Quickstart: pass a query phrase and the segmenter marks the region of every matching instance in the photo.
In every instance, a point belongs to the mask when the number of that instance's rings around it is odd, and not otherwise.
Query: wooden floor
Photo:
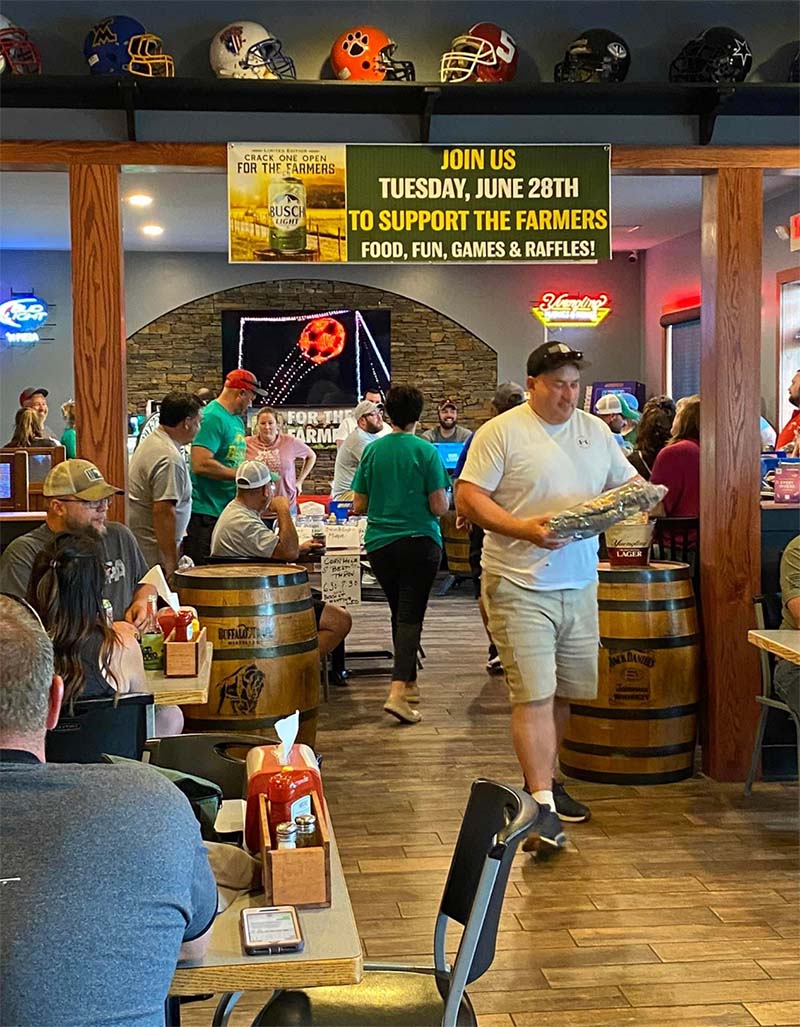
[[[800,918],[798,914],[798,785],[757,784],[750,800],[743,797],[741,785],[719,785],[699,777],[679,784],[649,787],[607,786],[573,782],[569,789],[593,808],[590,824],[569,826],[569,851],[542,862],[520,853],[511,871],[493,968],[469,989],[483,1027],[733,1027],[740,1025],[800,1025]],[[432,601],[422,641],[427,655],[421,678],[423,723],[404,727],[381,712],[387,677],[361,677],[334,693],[323,711],[317,748],[324,756],[324,780],[366,959],[431,963],[434,918],[470,782],[481,775],[518,784],[520,777],[508,734],[508,709],[502,680],[485,675],[486,645],[475,601],[459,592]],[[355,612],[351,649],[390,641],[387,607],[367,604]],[[184,1024],[209,1025],[213,1002],[184,1006]],[[265,996],[249,995],[230,1023],[247,1024]]]

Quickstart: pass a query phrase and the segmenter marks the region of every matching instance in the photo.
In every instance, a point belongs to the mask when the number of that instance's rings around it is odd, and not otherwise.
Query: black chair
[[[217,784],[222,789],[222,799],[241,799],[245,796],[247,750],[258,745],[278,744],[278,739],[249,735],[229,733],[189,733],[176,736],[167,736],[148,741],[149,761],[152,765],[194,775]]]
[[[109,698],[77,700],[72,708],[63,708],[57,726],[46,734],[45,745],[46,762],[59,763],[101,763],[104,753],[141,761],[147,737],[147,714],[154,701],[152,694],[131,693]]]
[[[660,517],[656,519],[653,541],[653,554],[657,559],[687,563],[692,569],[692,573],[695,577],[699,568],[698,550],[699,546],[699,519],[695,517]]]
[[[535,801],[522,790],[481,779],[473,783],[450,868],[434,930],[434,967],[416,967],[387,964],[367,964],[362,982],[354,986],[311,988],[308,992],[291,990],[278,991],[253,1021],[253,1027],[308,1027],[322,1025],[349,1027],[374,1027],[379,1024],[452,1027],[476,1024],[476,1016],[464,988],[484,974],[493,963],[498,927],[510,867],[519,842],[529,833],[538,810]],[[446,931],[450,919],[465,926],[453,968],[446,964]]]
[[[782,700],[775,698],[772,683],[776,657],[763,649],[759,649],[761,676],[761,695],[755,697],[761,707],[750,767],[744,789],[745,796],[750,795],[757,770],[762,748],[770,708],[780,710],[789,714],[795,726],[798,755],[798,768],[800,768],[800,721],[793,710]],[[754,597],[753,601],[755,609],[756,625],[759,630],[774,630],[779,628],[782,620],[782,604],[781,595],[776,593],[768,593]]]

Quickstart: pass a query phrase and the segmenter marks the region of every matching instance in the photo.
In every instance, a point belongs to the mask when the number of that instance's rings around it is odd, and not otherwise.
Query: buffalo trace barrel
[[[471,577],[472,573],[469,560],[469,535],[467,529],[456,528],[456,511],[449,511],[442,516],[440,523],[447,563],[450,575]]]
[[[297,566],[274,564],[235,564],[202,566],[176,573],[174,582],[182,603],[196,607],[201,625],[206,628],[208,640],[214,644],[208,703],[183,707],[187,731],[229,731],[264,735],[273,741],[275,721],[300,709],[299,741],[314,745],[320,692],[320,660],[313,603],[306,570]]]
[[[624,784],[653,784],[679,781],[693,773],[700,669],[700,638],[690,568],[682,563],[656,562],[647,567],[612,568],[606,563],[600,563],[598,594],[600,635],[598,695],[596,701],[571,703],[572,714],[559,757],[563,772],[573,777],[593,781]]]

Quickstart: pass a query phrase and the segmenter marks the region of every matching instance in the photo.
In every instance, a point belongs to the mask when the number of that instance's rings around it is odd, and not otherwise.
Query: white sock
[[[545,804],[549,806],[551,811],[555,811],[555,807],[554,798],[552,790],[539,790],[532,793],[533,798],[540,806]]]

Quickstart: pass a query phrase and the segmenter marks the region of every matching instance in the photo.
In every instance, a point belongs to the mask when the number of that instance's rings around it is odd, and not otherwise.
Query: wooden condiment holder
[[[317,819],[317,845],[293,849],[273,849],[269,827],[267,795],[259,794],[259,811],[261,842],[262,872],[266,905],[293,905],[299,907],[328,907],[331,903],[330,842],[326,811],[316,794],[312,792],[312,811]]]
[[[195,677],[199,674],[206,651],[207,632],[204,626],[190,642],[174,641],[174,629],[164,642],[165,660],[165,677]]]

